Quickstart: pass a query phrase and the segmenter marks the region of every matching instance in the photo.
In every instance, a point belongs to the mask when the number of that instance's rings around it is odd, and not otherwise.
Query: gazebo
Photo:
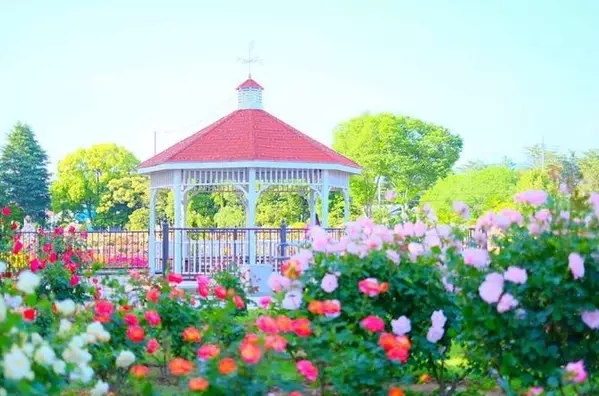
[[[174,229],[184,229],[186,225],[185,213],[190,194],[199,192],[234,191],[241,195],[245,210],[247,230],[256,229],[256,209],[259,196],[267,190],[299,192],[308,200],[312,225],[316,218],[316,202],[320,198],[322,211],[320,218],[320,226],[328,227],[329,193],[334,190],[342,191],[344,198],[344,219],[349,220],[349,176],[362,172],[358,164],[302,133],[264,110],[262,100],[263,87],[250,77],[238,86],[238,109],[140,164],[139,173],[150,176],[150,207],[149,258],[151,270],[155,267],[158,253],[156,235],[156,193],[162,189],[171,189],[174,196]],[[184,233],[174,232],[173,266],[175,271],[181,272],[183,260],[190,254],[184,250]],[[249,243],[249,265],[256,264],[255,233],[250,233],[247,239]]]

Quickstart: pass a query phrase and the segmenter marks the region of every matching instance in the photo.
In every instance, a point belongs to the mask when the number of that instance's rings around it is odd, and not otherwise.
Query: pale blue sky
[[[265,61],[254,69],[254,78],[265,87],[265,109],[326,144],[331,144],[333,127],[340,121],[367,111],[393,111],[444,125],[465,139],[462,161],[473,159],[494,161],[506,156],[522,161],[522,148],[544,140],[548,146],[575,150],[599,148],[599,0],[499,1],[468,0],[441,1],[262,1],[33,1],[0,0],[0,131],[3,135],[18,119],[30,123],[54,162],[77,148],[103,142],[116,142],[132,150],[142,160],[153,152],[153,131],[157,129],[159,150],[235,109],[235,86],[246,78],[246,69],[236,61],[252,39],[256,41],[256,54]]]

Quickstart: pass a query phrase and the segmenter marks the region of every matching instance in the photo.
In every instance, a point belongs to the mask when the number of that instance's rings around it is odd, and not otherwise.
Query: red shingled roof
[[[360,169],[358,164],[302,133],[265,111],[257,109],[241,109],[233,112],[173,146],[140,164],[139,168],[146,168],[166,163],[197,162],[261,161],[298,162],[335,164]]]
[[[247,88],[253,88],[262,89],[263,91],[264,88],[254,80],[250,78],[249,78],[238,86],[237,89],[237,90]]]

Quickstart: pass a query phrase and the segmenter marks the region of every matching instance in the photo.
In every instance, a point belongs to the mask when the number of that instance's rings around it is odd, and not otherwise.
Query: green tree
[[[123,177],[114,179],[108,182],[108,189],[106,193],[101,196],[99,205],[97,209],[98,218],[101,222],[103,226],[123,226],[127,224],[132,213],[139,209],[148,208],[149,200],[149,183],[146,177],[139,175],[128,175]],[[148,222],[149,220],[149,210],[148,212]]]
[[[398,193],[401,203],[408,206],[415,206],[423,191],[430,187],[439,179],[445,177],[458,159],[463,145],[462,139],[458,136],[450,133],[446,128],[405,116],[398,116],[388,113],[374,115],[366,114],[340,124],[335,130],[333,148],[362,165],[362,175],[352,178],[351,183],[352,196],[357,204],[363,207],[366,214],[371,216],[379,185],[386,189],[391,187]]]
[[[203,193],[198,193],[191,198],[187,211],[187,225],[193,227],[215,227],[214,217],[218,212],[219,208],[211,194]]]
[[[113,180],[129,176],[135,169],[139,162],[133,154],[124,148],[113,144],[99,144],[86,149],[80,149],[68,155],[59,162],[57,177],[51,188],[52,196],[52,206],[55,212],[68,211],[78,215],[83,215],[90,219],[93,225],[101,225],[105,220],[109,223],[102,214],[97,213],[103,196],[110,193],[109,183]]]
[[[588,193],[593,191],[598,192],[599,190],[599,150],[593,150],[585,153],[582,157],[579,162],[580,169],[582,176],[581,187],[580,185],[582,191]]]
[[[505,166],[494,165],[481,169],[476,169],[463,173],[453,174],[439,181],[423,195],[421,202],[430,204],[436,212],[441,223],[456,223],[462,220],[454,214],[452,206],[454,201],[461,201],[469,205],[471,212],[471,222],[475,221],[478,217],[487,211],[496,211],[513,205],[513,196],[517,192],[518,172]]]
[[[297,193],[276,192],[266,191],[260,197],[258,201],[257,214],[257,223],[262,226],[279,227],[283,220],[289,225],[301,222],[307,222],[310,216],[308,203],[306,199]]]
[[[8,134],[6,144],[2,149],[0,156],[0,195],[4,197],[5,201],[14,202],[23,209],[24,213],[39,221],[45,221],[45,212],[49,207],[50,203],[48,161],[47,155],[38,142],[30,126],[19,122],[13,128]]]

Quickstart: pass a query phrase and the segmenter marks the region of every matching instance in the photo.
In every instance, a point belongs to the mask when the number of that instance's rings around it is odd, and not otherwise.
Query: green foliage
[[[115,144],[102,144],[93,146],[88,149],[80,149],[68,155],[59,162],[57,177],[51,188],[53,209],[57,212],[68,211],[78,215],[82,214],[87,216],[93,224],[101,227],[115,225],[112,215],[112,209],[103,213],[99,213],[98,208],[104,195],[111,194],[129,183],[139,189],[141,182],[138,178],[126,179],[125,183],[116,183],[112,192],[110,186],[111,181],[131,175],[139,162],[131,152]],[[109,196],[108,201],[117,204],[119,200]]]
[[[401,202],[415,204],[423,191],[435,183],[438,179],[446,176],[459,157],[462,147],[462,139],[442,127],[412,118],[385,113],[374,115],[367,114],[340,124],[335,131],[333,148],[352,159],[362,166],[362,174],[351,179],[352,196],[357,204],[363,207],[366,214],[371,215],[379,184],[384,178],[386,188],[391,188],[398,192]]]
[[[41,222],[45,221],[45,212],[49,207],[50,203],[49,184],[50,175],[47,168],[48,162],[47,154],[39,144],[30,126],[19,122],[13,128],[8,134],[6,144],[2,149],[0,156],[0,206],[10,202],[15,203],[23,209],[24,213]]]
[[[582,180],[580,188],[582,192],[589,193],[593,191],[599,191],[599,150],[593,150],[585,153],[581,159],[579,163],[582,176]]]
[[[496,211],[512,205],[513,197],[517,189],[518,175],[516,171],[504,166],[490,166],[482,168],[477,168],[463,173],[453,174],[439,181],[423,195],[421,202],[430,204],[435,210],[440,222],[446,224],[463,222],[461,218],[454,213],[452,206],[454,201],[461,201],[467,204],[471,210],[471,221],[473,222],[486,211]]]
[[[300,195],[295,193],[281,193],[266,191],[259,198],[258,203],[256,220],[259,225],[267,227],[278,227],[284,221],[288,224],[300,222],[306,223],[310,216],[308,203],[306,199]]]
[[[149,183],[147,177],[136,175],[127,175],[122,177],[113,179],[108,182],[107,191],[100,198],[100,202],[97,210],[97,214],[102,217],[102,224],[109,226],[123,226],[130,220],[130,216],[136,211],[148,207],[149,201]]]

